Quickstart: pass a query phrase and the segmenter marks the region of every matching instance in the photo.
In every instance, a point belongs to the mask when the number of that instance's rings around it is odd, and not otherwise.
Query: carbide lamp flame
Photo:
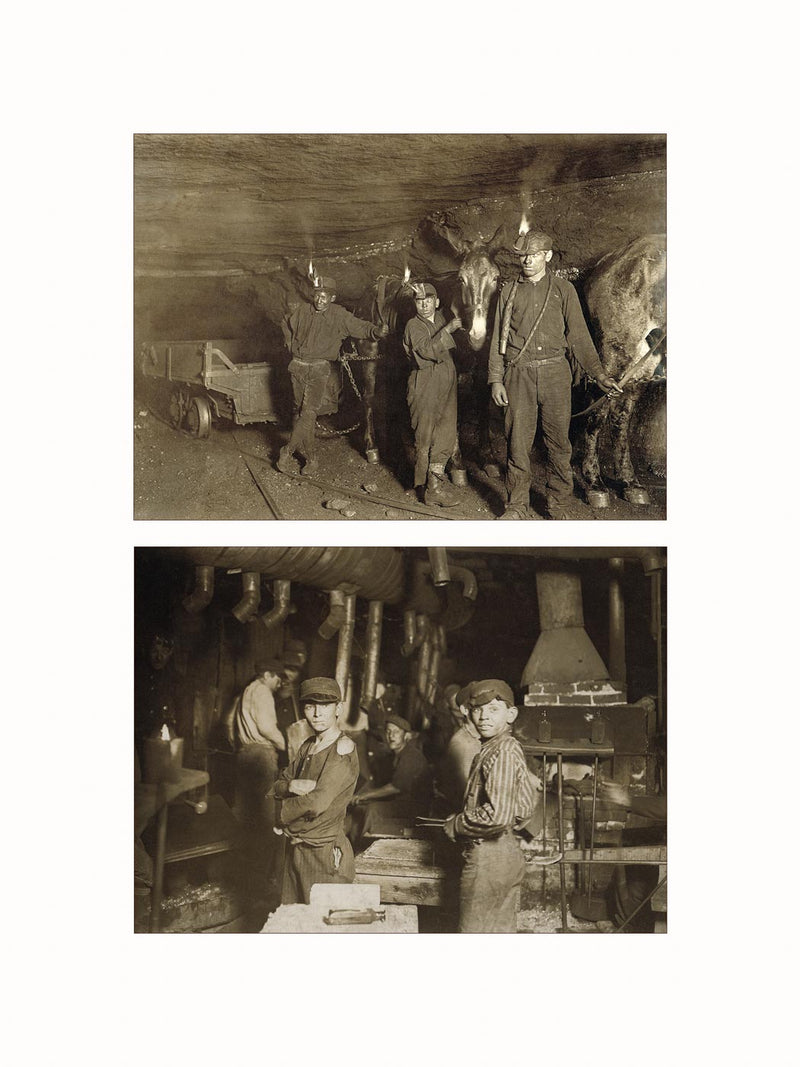
[[[165,741],[170,741],[170,735],[168,725],[165,723],[162,727],[160,733],[160,738]]]
[[[529,225],[526,214],[523,213],[519,229],[519,235],[526,235],[529,231]]]
[[[320,277],[317,273],[313,265],[313,261],[309,259],[308,272],[308,276],[312,283],[315,288],[319,288],[320,284]]]
[[[403,279],[403,284],[408,284],[410,277],[410,268],[406,264]]]

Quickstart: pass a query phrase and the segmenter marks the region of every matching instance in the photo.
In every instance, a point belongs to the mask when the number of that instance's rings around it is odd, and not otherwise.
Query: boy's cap
[[[422,299],[428,296],[439,297],[435,288],[429,281],[424,283],[412,283],[412,287],[414,291],[415,299]]]
[[[335,280],[332,276],[318,276],[317,280],[314,287],[316,291],[325,291],[331,293],[335,293],[337,290],[337,286]]]
[[[394,724],[405,732],[411,732],[411,724],[403,717],[397,714],[393,713],[386,716],[384,721],[385,725]]]
[[[338,703],[342,701],[342,696],[339,684],[335,679],[326,677],[314,677],[302,682],[300,688],[300,701],[323,701],[329,703]]]
[[[519,256],[523,256],[535,253],[539,251],[548,251],[552,249],[553,242],[551,236],[539,231],[532,231],[526,234],[520,234],[515,242],[512,251]]]
[[[472,702],[472,686],[475,684],[471,682],[459,689],[455,698],[457,705],[462,706],[469,706]]]
[[[255,663],[255,671],[260,675],[268,671],[275,674],[281,674],[284,668],[284,664],[282,660],[276,657],[261,659]]]
[[[511,708],[516,704],[513,692],[509,685],[501,680],[495,678],[471,683],[469,698],[469,703],[473,706],[482,706],[496,698],[502,700]]]

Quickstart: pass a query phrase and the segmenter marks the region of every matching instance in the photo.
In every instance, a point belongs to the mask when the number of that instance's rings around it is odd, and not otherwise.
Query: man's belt
[[[507,367],[522,368],[535,367],[553,364],[560,362],[566,357],[563,354],[558,356],[542,358],[543,359],[532,359],[522,363],[517,361],[508,363]]]
[[[316,366],[322,364],[333,362],[333,361],[322,359],[311,361],[299,359],[301,358],[294,356],[293,355],[292,360],[302,365],[307,366]]]

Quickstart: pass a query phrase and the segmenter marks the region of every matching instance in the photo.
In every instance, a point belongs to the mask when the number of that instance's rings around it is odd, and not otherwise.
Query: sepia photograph
[[[135,752],[134,929],[136,933],[666,933],[667,880],[666,548],[398,547],[135,548]]]
[[[666,519],[666,134],[136,134],[133,140],[134,280],[134,519],[221,520],[655,520]]]

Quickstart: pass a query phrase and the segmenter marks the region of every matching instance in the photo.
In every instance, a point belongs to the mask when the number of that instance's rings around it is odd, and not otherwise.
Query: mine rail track
[[[464,519],[462,515],[447,514],[444,510],[420,504],[412,504],[406,500],[383,496],[333,482],[328,482],[300,474],[296,475],[275,474],[268,458],[254,454],[243,447],[236,435],[236,431],[231,430],[230,435],[235,443],[235,447],[227,445],[218,439],[204,438],[204,443],[216,450],[227,451],[240,456],[265,503],[275,519],[286,519],[281,510],[266,479],[254,469],[252,461],[267,466],[272,476],[283,478],[289,478],[299,484],[312,485],[327,492],[339,494],[384,509],[388,508],[433,519],[453,521]],[[174,432],[178,432],[193,440],[197,440],[195,435],[175,425],[148,406],[151,416]]]

